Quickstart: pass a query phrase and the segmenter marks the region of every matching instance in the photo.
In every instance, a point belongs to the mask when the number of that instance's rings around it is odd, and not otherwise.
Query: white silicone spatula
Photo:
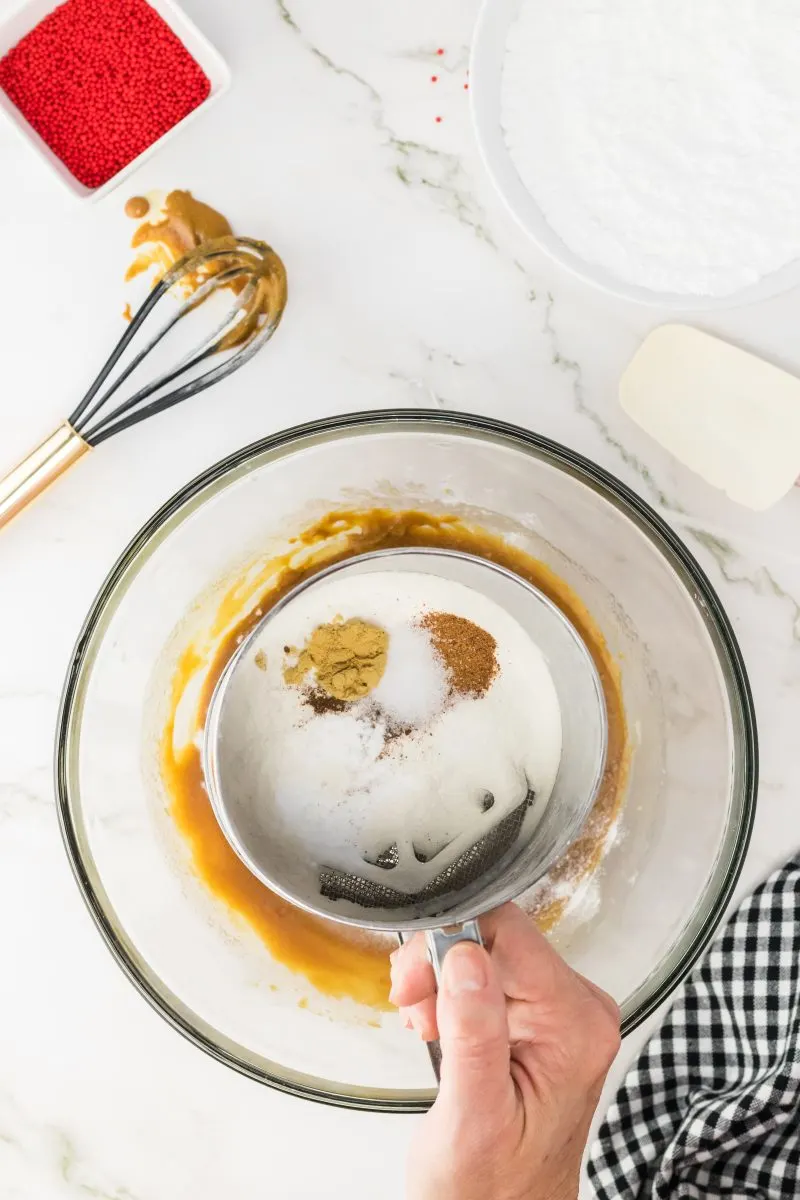
[[[620,401],[627,414],[681,462],[737,502],[757,511],[766,509],[784,496],[800,477],[800,379],[728,343],[685,325],[664,325],[645,339],[620,380]]]

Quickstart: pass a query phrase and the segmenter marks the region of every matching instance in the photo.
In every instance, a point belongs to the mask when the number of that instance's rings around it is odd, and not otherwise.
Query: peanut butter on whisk
[[[180,260],[204,249],[218,251],[215,260],[198,259],[198,269],[186,272],[179,286],[186,298],[192,296],[215,274],[225,274],[228,281],[224,286],[235,295],[240,295],[249,284],[253,295],[243,308],[243,319],[220,341],[219,350],[227,350],[247,344],[261,329],[266,322],[280,317],[286,302],[286,280],[283,265],[274,253],[262,243],[257,243],[264,254],[258,267],[251,258],[249,271],[241,271],[243,241],[234,235],[229,220],[210,205],[197,199],[188,190],[174,189],[162,201],[152,203],[147,196],[132,196],[125,204],[125,215],[140,222],[133,235],[130,246],[138,252],[125,275],[126,282],[149,271],[153,285]],[[230,254],[219,253],[228,249]]]

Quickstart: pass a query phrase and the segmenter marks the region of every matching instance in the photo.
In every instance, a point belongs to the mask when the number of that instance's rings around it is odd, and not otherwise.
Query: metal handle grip
[[[437,988],[440,984],[443,961],[448,951],[459,942],[470,941],[482,946],[483,942],[477,920],[470,920],[461,925],[427,931],[426,940],[430,960],[434,970]],[[437,1084],[440,1082],[442,1057],[440,1041],[436,1039],[425,1043]],[[408,940],[409,936],[400,931],[398,937],[402,945]]]
[[[64,422],[0,481],[0,528],[7,523],[91,448],[68,422]]]
[[[448,951],[455,945],[461,942],[474,942],[482,947],[483,943],[477,920],[469,920],[460,925],[426,931],[426,941],[429,955],[436,979],[437,987],[440,986],[443,961]]]

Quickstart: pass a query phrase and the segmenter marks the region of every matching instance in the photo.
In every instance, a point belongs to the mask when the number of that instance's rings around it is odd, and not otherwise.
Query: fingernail
[[[402,947],[398,947],[389,954],[390,963],[394,964],[401,951]]]
[[[482,990],[487,986],[488,978],[484,956],[477,947],[465,946],[456,946],[445,957],[443,968],[443,982],[448,992],[455,994]]]

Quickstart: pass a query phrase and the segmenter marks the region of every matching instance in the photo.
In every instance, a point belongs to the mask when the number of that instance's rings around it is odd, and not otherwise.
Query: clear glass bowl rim
[[[395,431],[467,434],[522,450],[569,474],[599,494],[632,520],[674,567],[720,641],[722,667],[732,708],[737,706],[741,738],[733,743],[742,793],[732,798],[739,811],[729,822],[706,895],[707,908],[699,922],[690,921],[666,961],[656,986],[623,1021],[623,1036],[631,1032],[653,1013],[683,980],[710,941],[729,903],[746,857],[755,815],[758,781],[758,738],[753,698],[743,658],[731,624],[710,581],[687,547],[650,505],[609,472],[565,446],[519,426],[474,414],[421,409],[391,409],[339,415],[287,428],[248,445],[217,462],[177,491],[138,531],[110,571],[84,620],[67,670],[57,719],[54,760],[56,804],[63,842],[79,890],[102,937],[126,975],[153,1008],[192,1043],[239,1072],[281,1091],[334,1106],[381,1112],[421,1113],[431,1105],[431,1093],[410,1093],[403,1099],[360,1088],[336,1093],[320,1080],[318,1088],[262,1069],[202,1032],[155,990],[121,940],[97,892],[81,855],[78,828],[80,805],[77,778],[71,778],[69,750],[80,724],[79,683],[93,663],[92,645],[132,574],[168,532],[167,524],[226,486],[230,476],[267,452],[281,456],[299,449],[303,443],[316,444],[346,433]]]

